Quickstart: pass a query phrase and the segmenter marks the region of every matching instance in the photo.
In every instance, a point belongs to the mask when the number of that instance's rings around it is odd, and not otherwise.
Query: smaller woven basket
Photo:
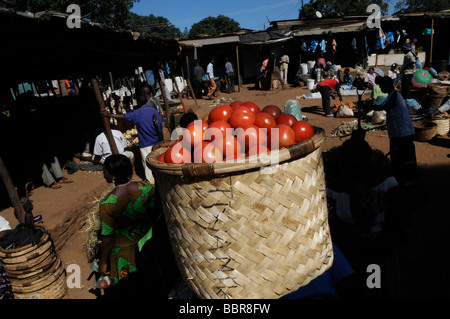
[[[322,150],[325,134],[323,129],[315,127],[315,137],[279,150],[279,160],[275,166],[261,160],[261,156],[250,157],[244,162],[223,162],[208,164],[187,164],[181,165],[161,163],[156,160],[167,148],[160,148],[149,154],[146,160],[155,175],[164,210],[175,258],[186,283],[199,298],[208,299],[277,299],[305,285],[328,269],[334,260],[329,229]]]
[[[31,244],[12,250],[6,250],[0,247],[0,257],[7,276],[10,281],[13,293],[16,299],[62,299],[67,292],[67,287],[64,268],[61,260],[57,256],[53,242],[50,236],[43,227],[36,226],[44,232],[39,242],[35,244]]]
[[[437,132],[437,124],[433,122],[430,122],[424,121],[422,122],[414,122],[414,126],[415,130],[414,138],[416,141],[423,142],[428,142],[436,136]]]
[[[450,118],[448,117],[437,117],[435,116],[426,122],[431,122],[436,124],[436,134],[440,136],[444,136],[448,134],[450,130]]]

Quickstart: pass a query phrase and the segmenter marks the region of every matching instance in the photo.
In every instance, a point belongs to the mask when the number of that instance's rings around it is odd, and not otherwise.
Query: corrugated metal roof
[[[228,36],[212,38],[188,40],[179,41],[180,44],[185,45],[199,47],[206,45],[223,44],[228,43],[239,42],[239,37],[240,36],[237,35],[233,36]]]
[[[327,31],[331,31],[335,33],[358,32],[366,28],[366,21],[361,21],[363,22],[359,22],[347,24],[325,24],[314,26],[313,25],[293,27],[292,29],[294,36],[320,35],[329,32]]]

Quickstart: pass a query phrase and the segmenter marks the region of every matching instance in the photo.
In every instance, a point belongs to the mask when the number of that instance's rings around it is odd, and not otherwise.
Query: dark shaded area
[[[354,161],[345,163],[355,174],[346,175],[346,180],[334,179],[341,174],[335,171],[339,167],[344,170],[334,154],[339,147],[324,153],[324,162],[328,187],[339,188],[342,192],[345,188],[345,184],[357,180],[361,183],[359,188],[349,188],[350,202],[355,225],[349,225],[339,219],[332,201],[330,201],[329,221],[333,242],[337,244],[356,272],[356,298],[366,299],[417,298],[423,299],[448,298],[450,294],[447,287],[450,283],[450,258],[446,252],[450,240],[446,234],[450,219],[448,204],[448,181],[450,177],[450,165],[446,166],[419,168],[421,177],[417,185],[401,185],[381,198],[386,215],[383,225],[383,231],[375,233],[370,231],[361,216],[367,215],[375,207],[369,203],[373,199],[366,191],[371,185],[372,178],[383,171],[390,175],[390,161],[384,162],[388,165],[377,172],[381,165],[375,165],[365,166],[363,161],[358,168],[357,157],[353,155]],[[381,282],[380,288],[369,288],[367,284],[374,272],[370,265],[379,266]]]

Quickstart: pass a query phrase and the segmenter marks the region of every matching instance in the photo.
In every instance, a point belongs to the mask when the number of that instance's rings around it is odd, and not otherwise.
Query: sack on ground
[[[336,117],[342,118],[347,117],[353,117],[354,115],[354,113],[352,109],[344,105],[341,105],[338,110],[336,114]]]

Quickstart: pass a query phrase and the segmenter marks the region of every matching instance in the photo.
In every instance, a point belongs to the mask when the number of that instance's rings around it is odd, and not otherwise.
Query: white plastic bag
[[[336,114],[336,117],[342,118],[349,117],[353,117],[354,115],[354,113],[352,109],[344,105],[341,105],[338,110]]]

